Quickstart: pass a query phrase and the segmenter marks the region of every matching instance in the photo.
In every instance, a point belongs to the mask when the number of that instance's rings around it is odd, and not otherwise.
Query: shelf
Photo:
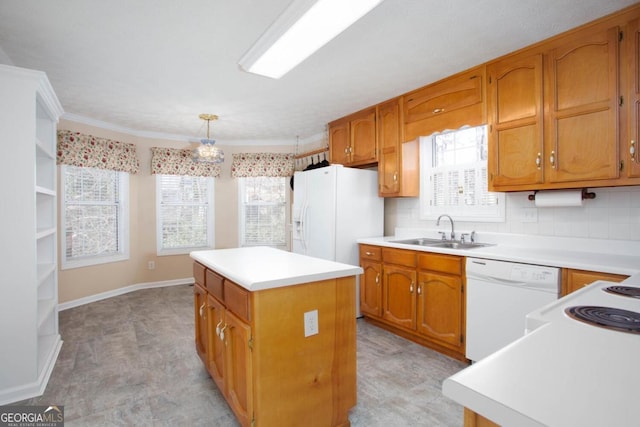
[[[36,240],[39,240],[52,235],[56,233],[56,228],[54,227],[48,227],[46,228],[38,229],[36,232]]]
[[[49,334],[38,336],[37,350],[38,358],[38,374],[39,376],[44,369],[52,369],[61,346],[62,342],[58,333]]]
[[[52,315],[55,314],[56,304],[55,298],[50,298],[48,299],[38,300],[38,305],[37,309],[38,313],[38,321],[37,325],[38,331],[38,335],[47,335],[53,332],[48,332],[50,326],[52,322]]]
[[[56,195],[56,191],[52,189],[46,187],[36,186],[35,188],[36,194],[39,194],[51,196],[55,197]]]
[[[45,143],[40,139],[36,137],[36,156],[44,159],[51,160],[56,160],[56,154],[51,148],[51,143]]]

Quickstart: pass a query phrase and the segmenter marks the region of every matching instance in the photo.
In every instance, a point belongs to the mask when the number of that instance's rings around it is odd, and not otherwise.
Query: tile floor
[[[64,405],[66,426],[238,426],[234,417],[194,350],[192,286],[186,285],[142,290],[60,312],[60,330],[64,344],[44,395],[21,403]],[[360,319],[358,323],[358,405],[349,413],[353,427],[400,426],[462,426],[462,407],[442,395],[440,390],[443,379],[463,368],[464,364],[375,327]]]

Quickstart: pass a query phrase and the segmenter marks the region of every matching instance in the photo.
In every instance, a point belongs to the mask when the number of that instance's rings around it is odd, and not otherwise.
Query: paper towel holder
[[[582,198],[583,200],[588,199],[595,199],[597,194],[593,192],[589,192],[588,189],[584,188],[582,190]],[[535,194],[539,191],[537,190],[533,192],[535,193],[528,196],[528,200],[533,201],[535,201]]]

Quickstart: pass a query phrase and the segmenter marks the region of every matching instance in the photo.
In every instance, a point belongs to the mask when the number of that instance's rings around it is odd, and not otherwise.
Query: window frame
[[[287,189],[287,184],[289,177],[242,177],[238,179],[238,241],[240,247],[263,246],[268,246],[280,249],[288,250],[290,242],[287,224],[288,222],[290,199],[290,193]],[[284,234],[284,244],[271,244],[266,242],[254,244],[247,244],[246,239],[245,219],[246,217],[246,205],[244,202],[246,191],[247,179],[257,179],[263,178],[274,179],[279,179],[283,180],[284,196],[284,216],[283,220]]]
[[[188,254],[192,251],[197,250],[202,250],[213,249],[215,246],[215,181],[213,177],[191,177],[205,179],[207,183],[207,193],[208,207],[206,224],[208,225],[207,230],[207,244],[204,246],[193,246],[177,248],[163,248],[162,245],[163,240],[161,211],[162,205],[162,195],[161,182],[163,177],[178,176],[182,177],[187,175],[156,174],[155,182],[156,190],[156,200],[155,204],[156,216],[156,256],[162,256],[181,255]]]
[[[485,144],[487,144],[488,130],[485,125],[471,127],[465,126],[456,130],[449,130],[433,134],[427,137],[420,137],[420,181],[419,214],[420,220],[434,220],[443,214],[448,214],[461,221],[488,222],[504,222],[506,217],[505,200],[504,192],[485,192],[496,198],[498,204],[494,205],[482,206],[478,204],[474,205],[433,205],[432,201],[436,198],[430,193],[433,187],[434,142],[437,136],[452,132],[484,127]],[[478,166],[473,167],[476,177],[484,172],[486,181],[488,172],[487,159],[485,158],[479,171]],[[471,168],[462,165],[452,165],[448,170],[462,170]],[[481,159],[475,163],[481,163]]]
[[[118,191],[119,197],[117,202],[119,219],[118,224],[117,237],[119,245],[117,253],[109,255],[97,255],[81,257],[74,259],[67,259],[67,217],[66,212],[67,202],[65,197],[66,191],[66,181],[64,178],[67,172],[70,168],[81,169],[88,169],[86,168],[62,164],[60,168],[61,179],[60,180],[60,222],[61,226],[60,241],[60,245],[62,252],[60,258],[61,270],[71,269],[116,262],[125,261],[130,259],[129,245],[130,236],[129,223],[130,210],[129,191],[129,174],[126,172],[95,168],[89,168],[104,172],[115,173],[118,177]]]

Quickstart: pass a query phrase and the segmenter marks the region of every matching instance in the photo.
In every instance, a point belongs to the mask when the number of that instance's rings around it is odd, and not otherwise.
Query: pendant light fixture
[[[200,114],[199,118],[207,122],[207,130],[206,139],[200,139],[201,144],[197,148],[193,150],[193,160],[197,162],[214,163],[220,163],[224,162],[224,151],[214,145],[216,141],[209,138],[210,125],[210,121],[219,119],[217,115],[209,114]]]

